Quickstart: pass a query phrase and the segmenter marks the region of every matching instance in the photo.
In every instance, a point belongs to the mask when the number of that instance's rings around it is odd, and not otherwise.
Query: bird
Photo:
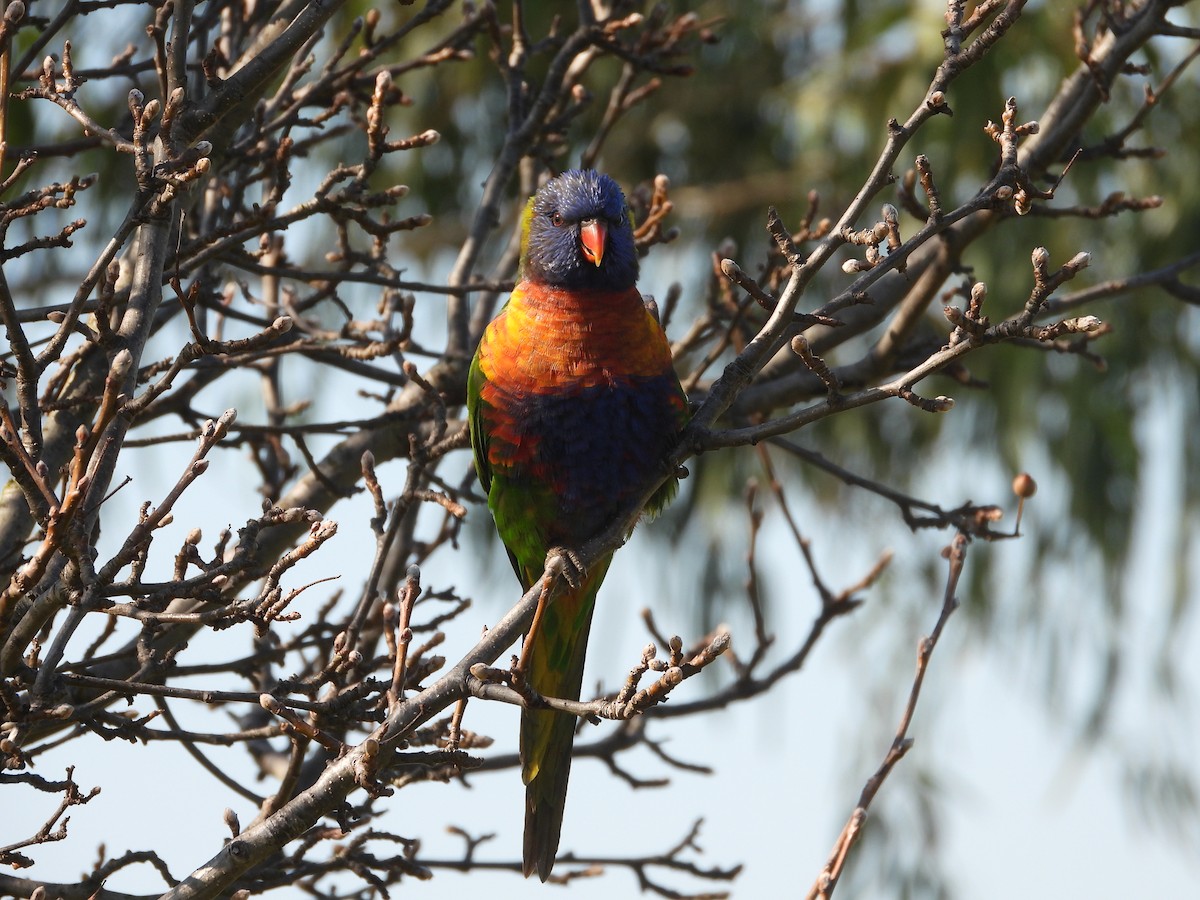
[[[615,179],[586,168],[566,171],[546,181],[527,202],[522,217],[518,280],[506,304],[484,331],[468,372],[467,411],[475,466],[499,535],[522,587],[528,590],[544,571],[548,554],[561,549],[577,565],[573,550],[603,531],[634,504],[655,476],[667,475],[666,460],[687,422],[688,408],[663,328],[636,288],[639,266],[630,207]],[[521,714],[520,755],[526,792],[523,873],[547,881],[558,851],[577,718],[561,711],[525,708]],[[536,615],[521,660],[528,685],[541,696],[578,700],[595,598],[611,562],[611,552],[574,576]],[[671,472],[643,510],[654,515],[674,497],[679,473]]]

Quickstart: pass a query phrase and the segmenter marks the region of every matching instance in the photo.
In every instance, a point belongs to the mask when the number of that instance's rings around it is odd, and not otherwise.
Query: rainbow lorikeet
[[[548,181],[529,201],[523,214],[519,281],[507,303],[483,335],[469,372],[467,402],[474,461],[498,530],[522,586],[528,589],[541,575],[551,548],[575,549],[599,533],[631,504],[661,466],[686,422],[687,408],[664,332],[636,289],[638,263],[629,208],[619,186],[607,175],[575,169]],[[523,710],[521,722],[521,759],[526,792],[524,872],[548,879],[557,852],[577,718],[550,710]],[[578,700],[595,598],[612,555],[593,564],[577,582],[547,603],[524,660],[529,685],[541,695]],[[654,513],[672,497],[677,483],[671,478],[653,497],[647,509]]]

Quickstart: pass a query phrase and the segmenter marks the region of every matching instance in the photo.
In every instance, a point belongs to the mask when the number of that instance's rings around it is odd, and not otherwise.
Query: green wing
[[[532,513],[533,505],[525,502],[518,505],[521,514],[514,523],[510,510],[500,508],[512,506],[502,502],[499,495],[505,493],[502,489],[494,496],[493,487],[497,487],[490,461],[488,433],[484,420],[485,402],[482,398],[482,392],[487,380],[481,368],[478,351],[472,361],[468,374],[466,402],[469,428],[475,468],[495,521],[497,529],[518,579],[526,589],[541,573],[546,548],[537,542],[533,552],[525,554],[534,561],[523,566],[515,548],[524,548],[536,530],[523,521]],[[527,574],[535,568],[537,574]]]
[[[475,467],[485,496],[490,493],[492,476],[488,455],[487,436],[482,420],[482,404],[481,395],[485,377],[481,369],[478,351],[472,360],[468,375],[466,402],[469,429]]]

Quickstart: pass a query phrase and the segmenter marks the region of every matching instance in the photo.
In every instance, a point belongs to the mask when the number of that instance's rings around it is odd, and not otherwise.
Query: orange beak
[[[580,233],[581,245],[584,257],[596,266],[600,266],[605,250],[607,234],[607,227],[605,223],[595,218],[582,223]]]

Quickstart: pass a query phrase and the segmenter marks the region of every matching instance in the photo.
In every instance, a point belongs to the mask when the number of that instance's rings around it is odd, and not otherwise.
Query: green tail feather
[[[526,878],[536,871],[541,881],[545,882],[551,873],[558,849],[565,806],[576,718],[560,713],[541,711],[526,711],[522,717],[522,734],[532,731],[544,731],[549,733],[549,740],[544,752],[539,772],[527,785],[523,857],[523,871]]]
[[[543,883],[549,877],[557,854],[566,797],[577,717],[549,710],[523,710],[521,718],[521,756],[524,782],[527,786],[523,860],[523,870],[526,877],[536,871]],[[558,596],[547,607],[529,659],[528,676],[531,685],[540,695],[568,699],[579,699],[588,638],[596,594],[608,568],[609,558],[594,566],[578,590]]]

